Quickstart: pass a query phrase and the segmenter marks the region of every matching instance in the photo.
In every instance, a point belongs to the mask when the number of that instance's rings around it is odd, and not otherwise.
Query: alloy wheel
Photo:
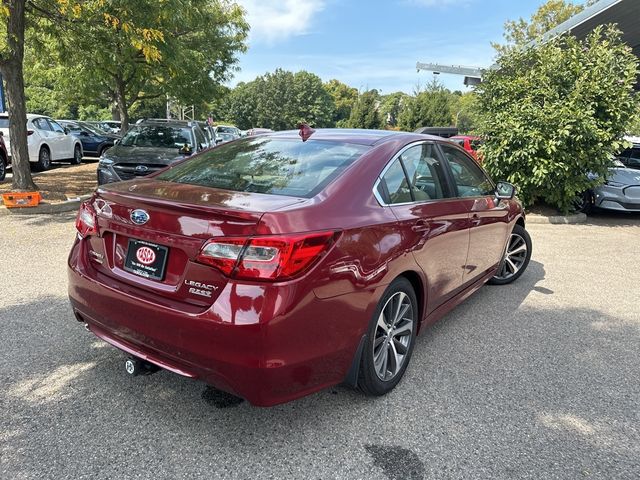
[[[44,170],[48,169],[50,166],[51,161],[49,151],[46,149],[42,149],[40,155],[40,161],[41,165]]]
[[[373,344],[373,351],[374,369],[379,379],[383,381],[390,381],[399,373],[406,359],[412,339],[414,316],[412,304],[408,295],[403,292],[398,292],[390,297],[382,309],[377,321]]]
[[[82,161],[82,154],[81,150],[79,146],[76,146],[74,150],[74,161],[76,164],[80,164]]]
[[[498,279],[507,279],[517,274],[526,262],[527,258],[527,245],[525,239],[520,235],[516,233],[512,233],[510,237],[506,252],[499,272],[495,277]]]

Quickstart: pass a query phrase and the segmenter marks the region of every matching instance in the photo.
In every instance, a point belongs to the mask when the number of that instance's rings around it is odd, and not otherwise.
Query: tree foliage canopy
[[[413,97],[408,98],[400,115],[398,121],[399,126],[402,130],[413,131],[419,127],[440,126],[448,126],[452,125],[451,107],[453,101],[451,92],[435,79],[432,82],[428,83],[425,89],[419,92]]]
[[[599,27],[583,41],[565,36],[535,47],[509,51],[498,57],[500,69],[488,72],[482,84],[477,87],[480,115],[479,129],[485,141],[483,148],[486,167],[495,178],[508,180],[519,186],[521,198],[528,204],[541,200],[565,212],[569,211],[576,196],[606,178],[612,156],[624,147],[623,137],[637,107],[632,88],[636,80],[638,61],[627,46],[621,42],[619,32],[612,27]]]
[[[250,82],[240,84],[230,92],[223,110],[224,117],[234,122],[239,127],[245,129],[256,127],[269,128],[276,130],[293,129],[299,122],[305,122],[313,126],[320,127],[332,126],[334,107],[333,99],[324,87],[321,79],[316,75],[305,71],[293,72],[277,69],[272,73],[268,73]]]
[[[358,98],[358,90],[343,83],[335,79],[333,79],[326,83],[325,84],[325,88],[332,98],[334,103],[334,110],[333,121],[336,126],[341,127],[346,126],[348,120],[351,114],[352,109]]]
[[[82,98],[90,101],[104,95],[117,102],[121,118],[126,122],[129,116],[129,108],[138,101],[168,95],[184,104],[200,104],[203,98],[214,98],[221,83],[229,79],[237,62],[236,54],[244,50],[248,29],[243,10],[236,4],[226,0],[121,0],[117,1],[93,0],[40,0],[40,16],[32,32],[37,53],[68,69],[66,88]]]
[[[351,128],[372,129],[378,129],[382,128],[384,124],[379,111],[380,101],[380,97],[379,93],[375,88],[364,92],[360,95],[352,109],[351,114],[346,125]]]
[[[529,21],[522,18],[507,21],[504,26],[504,37],[507,44],[492,44],[498,53],[504,54],[513,49],[524,47],[530,42],[540,37],[557,26],[583,10],[584,6],[580,4],[575,4],[565,0],[549,0],[540,6],[536,12],[531,16]],[[588,4],[594,3],[591,0]]]

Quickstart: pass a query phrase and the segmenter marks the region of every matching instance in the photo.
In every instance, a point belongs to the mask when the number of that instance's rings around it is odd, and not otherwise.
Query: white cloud
[[[250,36],[252,41],[263,41],[269,44],[273,44],[291,37],[306,34],[309,30],[316,14],[323,10],[325,4],[324,0],[303,1],[295,0],[236,0],[247,12],[247,18],[251,28]]]

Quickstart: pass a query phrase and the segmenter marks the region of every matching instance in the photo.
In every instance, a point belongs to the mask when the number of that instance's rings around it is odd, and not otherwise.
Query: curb
[[[38,214],[53,214],[73,211],[77,210],[83,201],[91,197],[91,194],[81,196],[75,199],[70,200],[61,203],[53,204],[42,203],[36,207],[17,208],[9,209],[3,206],[0,206],[0,216],[10,216],[8,215],[20,216]]]
[[[546,216],[535,214],[527,214],[525,220],[527,224],[579,224],[586,223],[587,219],[587,215],[583,213],[579,213],[565,216],[560,215],[554,216]]]

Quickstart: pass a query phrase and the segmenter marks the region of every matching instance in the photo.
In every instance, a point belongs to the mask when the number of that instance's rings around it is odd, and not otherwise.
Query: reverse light
[[[80,237],[84,238],[93,235],[98,235],[97,217],[95,211],[89,202],[90,201],[86,201],[81,204],[78,212],[75,224],[77,230]]]
[[[301,274],[308,269],[321,258],[332,245],[336,237],[336,231],[329,231],[304,234],[232,238],[222,238],[209,240],[202,249],[196,260],[201,263],[213,266],[229,277],[241,279],[274,281],[289,279]]]

